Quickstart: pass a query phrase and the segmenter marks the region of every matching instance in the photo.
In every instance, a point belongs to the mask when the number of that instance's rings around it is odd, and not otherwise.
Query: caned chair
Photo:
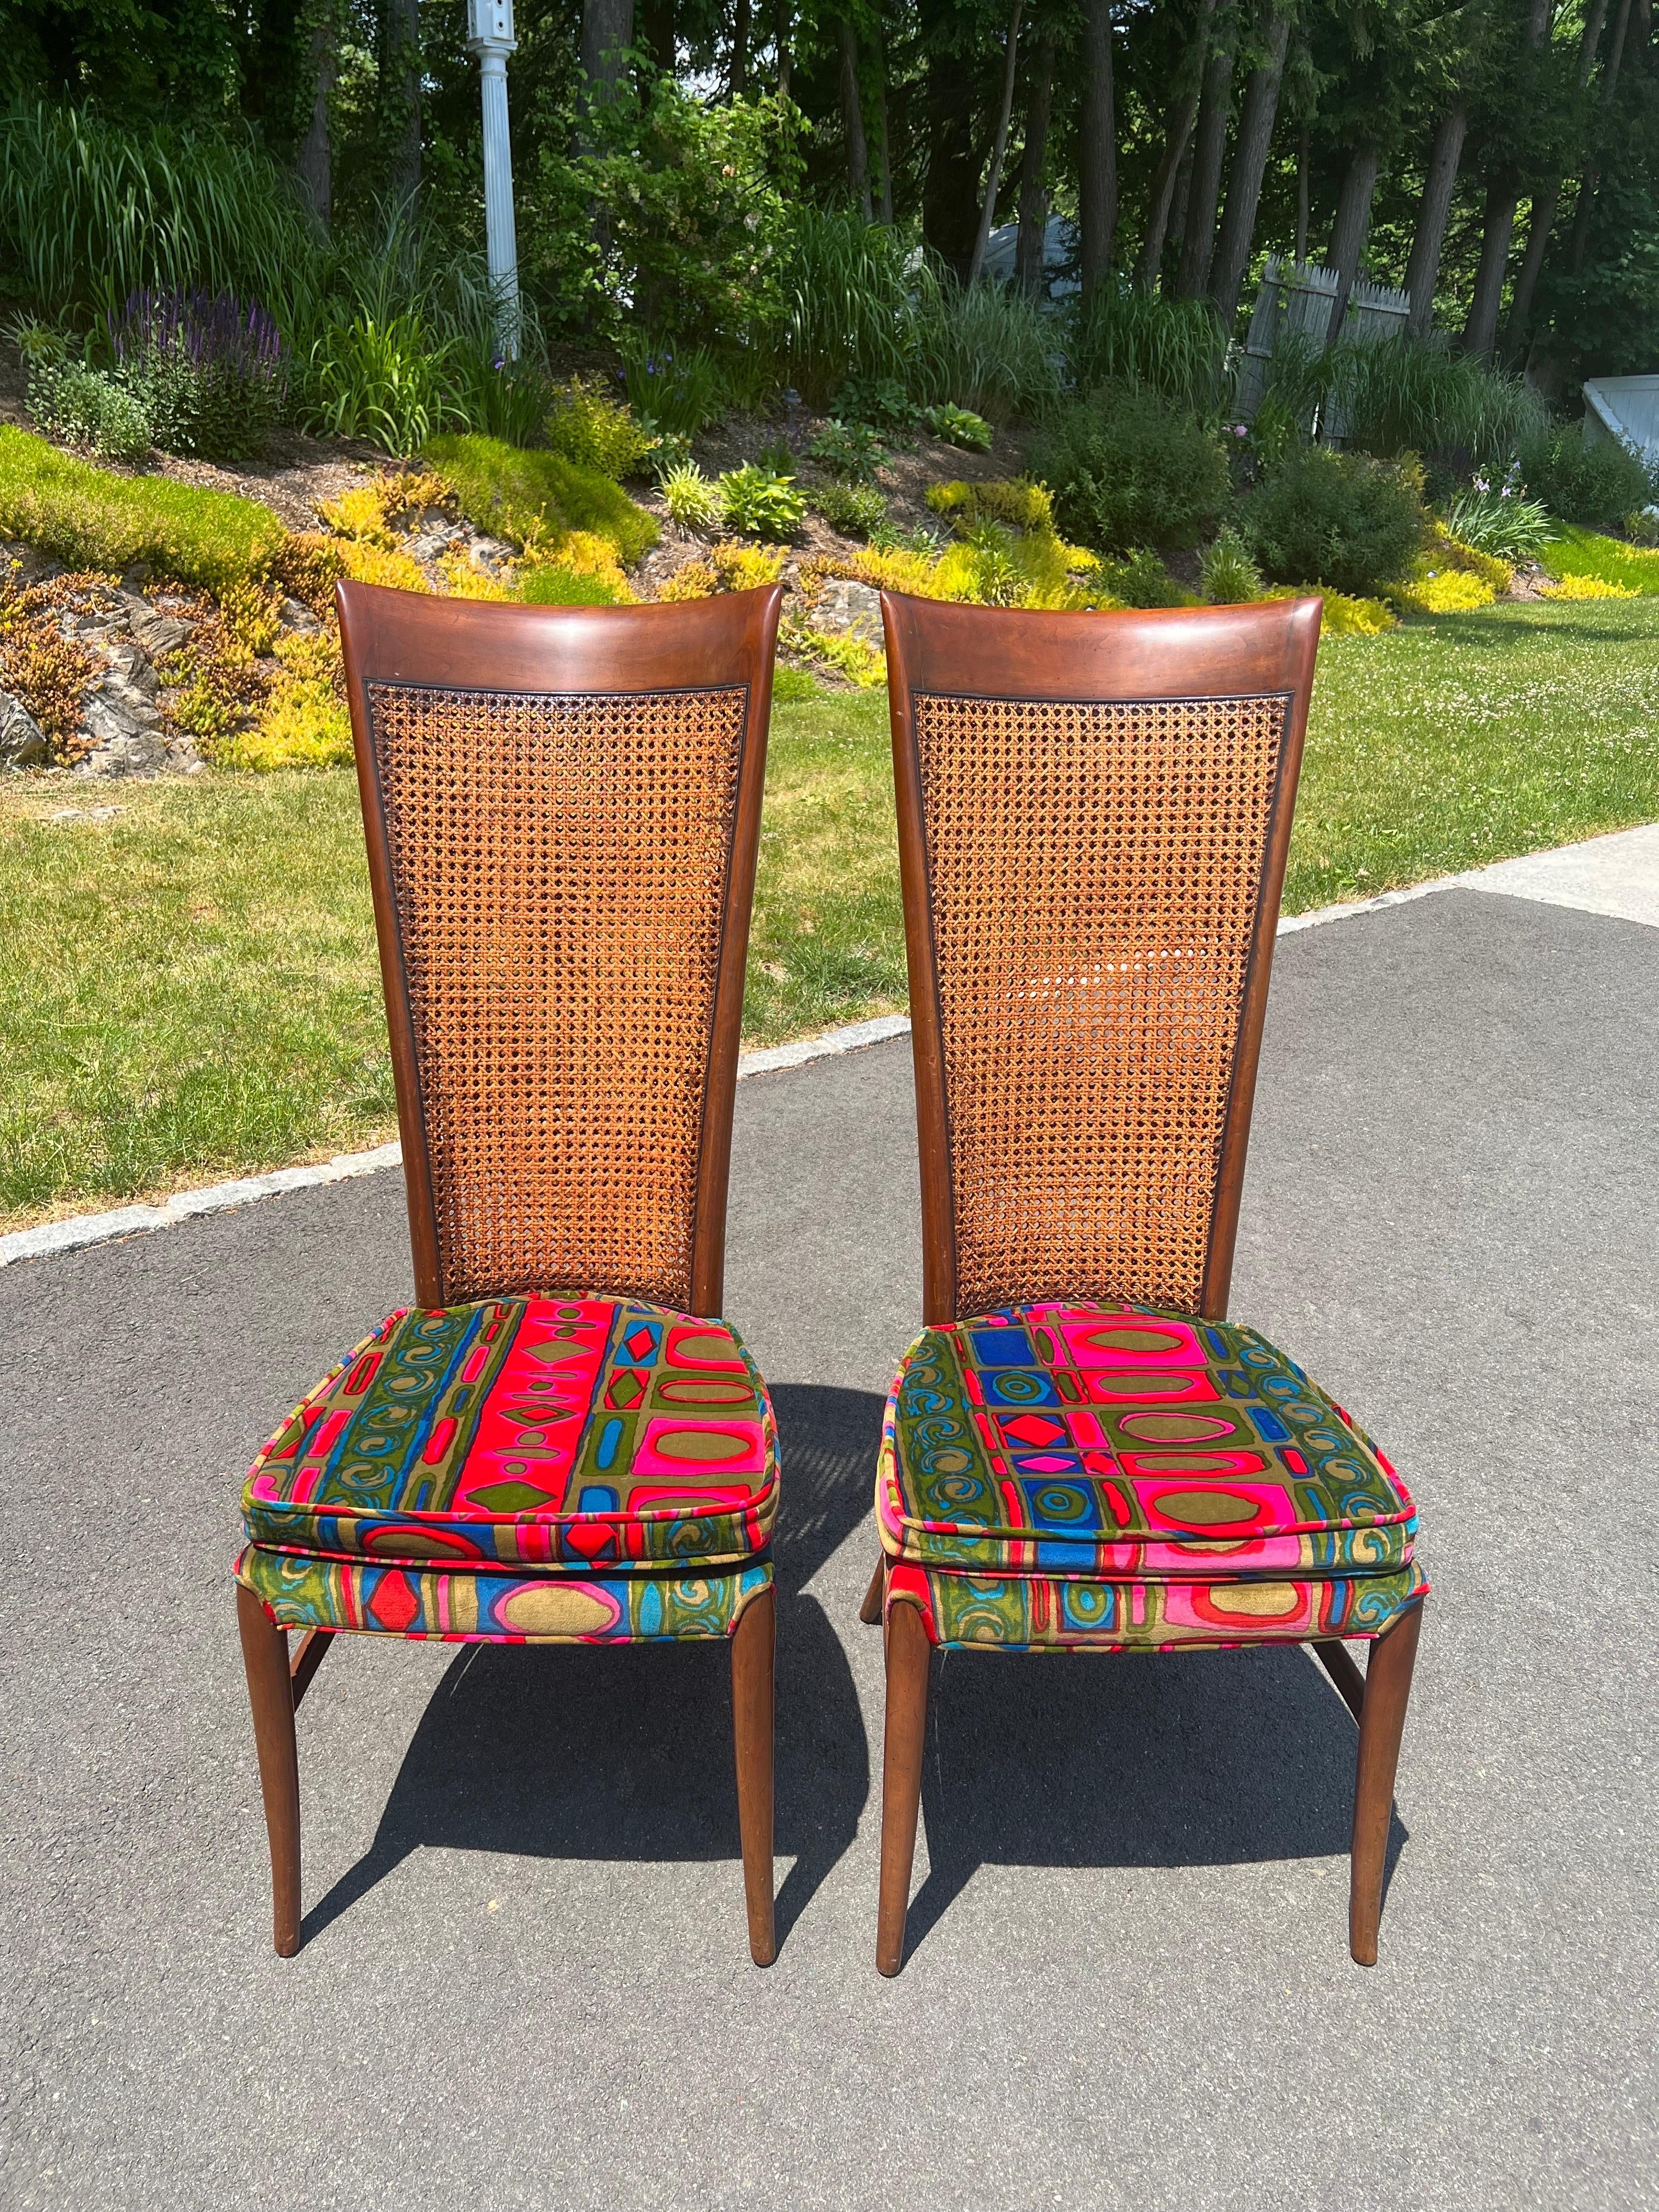
[[[878,1966],[887,1975],[901,1966],[918,1814],[931,1649],[1095,1651],[1310,1642],[1359,1722],[1349,1935],[1355,1960],[1375,1962],[1393,1784],[1425,1594],[1411,1498],[1378,1448],[1295,1362],[1228,1313],[1229,1284],[1269,971],[1319,629],[1319,602],[1100,616],[992,612],[886,595],[884,605],[921,1155],[926,1328],[901,1364],[888,1403],[875,1493],[881,1554],[862,1618],[885,1622],[887,1686]],[[1363,1674],[1344,1645],[1370,1642]]]
[[[260,1452],[245,1486],[237,1600],[272,1861],[276,1949],[298,1950],[301,1911],[295,1708],[337,1632],[469,1641],[611,1644],[695,1638],[730,1642],[738,1804],[750,1953],[772,1961],[773,1583],[769,1544],[779,1491],[775,1431],[765,1384],[720,1310],[733,1096],[780,595],[775,588],[669,608],[533,611],[343,585],[338,600],[406,1177],[416,1304],[382,1321],[307,1398]]]

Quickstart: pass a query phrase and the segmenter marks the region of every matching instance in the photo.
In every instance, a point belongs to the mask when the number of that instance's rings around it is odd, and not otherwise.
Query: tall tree
[[[983,148],[975,131],[975,105],[978,85],[971,54],[963,52],[958,21],[950,0],[930,0],[921,14],[925,43],[927,156],[922,188],[923,234],[927,243],[958,276],[965,276],[972,258],[979,209],[978,183]]]
[[[676,0],[640,0],[638,29],[640,41],[656,69],[666,75],[673,75],[677,63],[677,37]]]
[[[859,53],[857,36],[849,17],[842,14],[837,20],[840,100],[846,142],[849,185],[866,225],[873,220],[869,178],[868,155],[859,82]]]
[[[1192,164],[1182,254],[1176,286],[1177,296],[1196,298],[1206,294],[1213,252],[1218,205],[1230,118],[1237,26],[1235,0],[1220,0],[1214,22],[1193,141]]]
[[[1210,289],[1225,326],[1231,326],[1237,313],[1243,281],[1251,258],[1261,193],[1275,124],[1292,20],[1292,9],[1286,0],[1268,0],[1266,22],[1256,25],[1263,41],[1261,58],[1249,75],[1242,106],[1224,211],[1210,277]]]
[[[381,99],[392,135],[392,189],[397,202],[411,206],[417,197],[421,174],[422,121],[419,0],[380,0],[380,56]]]
[[[1019,28],[1023,13],[1023,0],[1014,0],[1006,44],[1002,92],[995,133],[988,168],[982,208],[968,275],[970,284],[981,273],[992,228],[1010,127],[1018,64]]]
[[[301,187],[319,222],[326,227],[331,220],[332,171],[331,107],[338,65],[338,27],[331,7],[319,9],[310,36],[310,72],[313,91],[310,117],[295,157],[295,171]]]
[[[1468,102],[1459,94],[1438,118],[1431,143],[1405,284],[1411,301],[1407,334],[1419,338],[1426,335],[1431,325],[1439,264],[1468,126]]]
[[[1158,282],[1175,207],[1177,186],[1189,149],[1200,106],[1216,0],[1200,0],[1186,57],[1186,82],[1174,96],[1167,113],[1163,151],[1149,192],[1146,231],[1139,270],[1140,283],[1149,289]],[[1184,200],[1182,220],[1173,226],[1178,236],[1184,229]]]
[[[1085,0],[1083,96],[1079,124],[1079,176],[1081,283],[1085,296],[1095,290],[1111,270],[1117,196],[1116,145],[1110,0]]]
[[[1506,350],[1522,338],[1529,325],[1537,286],[1553,228],[1564,179],[1559,167],[1533,196],[1527,246],[1512,296]],[[1587,89],[1595,67],[1607,14],[1607,0],[1589,0],[1581,35],[1577,80],[1580,94]],[[1625,0],[1621,12],[1627,22],[1629,0]]]
[[[588,82],[587,99],[593,106],[608,105],[617,94],[634,37],[634,0],[583,0],[580,52],[580,64]]]
[[[1330,329],[1333,340],[1340,334],[1350,293],[1356,279],[1369,234],[1382,151],[1377,137],[1367,135],[1351,149],[1342,174],[1328,259],[1339,278]]]
[[[728,80],[729,95],[733,99],[742,98],[747,88],[750,64],[750,0],[732,0],[732,28]]]
[[[1482,216],[1481,248],[1472,301],[1462,341],[1466,349],[1481,358],[1490,358],[1495,350],[1502,295],[1507,275],[1509,252],[1523,179],[1519,165],[1505,149],[1500,149],[1488,182]],[[1522,99],[1532,90],[1534,73],[1529,66],[1543,47],[1551,18],[1551,0],[1526,0],[1519,88]]]
[[[1050,25],[1039,36],[1030,71],[1018,210],[1015,280],[1019,288],[1035,298],[1044,292],[1046,243],[1049,198],[1043,175],[1052,108],[1056,37]]]

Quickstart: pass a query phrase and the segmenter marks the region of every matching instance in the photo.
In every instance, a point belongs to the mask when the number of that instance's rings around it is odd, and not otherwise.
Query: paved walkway
[[[1654,1547],[1659,931],[1630,919],[1459,889],[1281,941],[1234,1304],[1310,1365],[1382,1437],[1419,1494],[1434,1588],[1399,1782],[1398,1855],[1376,1971],[1349,1964],[1344,1928],[1352,1724],[1311,1658],[1294,1650],[1068,1662],[952,1656],[937,1689],[910,1963],[890,1985],[873,1974],[880,1640],[854,1617],[871,1562],[870,1474],[883,1390],[916,1317],[918,1231],[907,1042],[761,1077],[740,1088],[728,1305],[776,1386],[787,1470],[780,1539],[779,1964],[763,1975],[746,1965],[722,1654],[713,1651],[472,1651],[350,1641],[330,1656],[301,1716],[307,1948],[291,1963],[270,1954],[264,1849],[228,1578],[240,1468],[300,1391],[409,1285],[398,1177],[350,1181],[0,1273],[7,1389],[0,1822],[0,2200],[14,2207],[398,2206],[1117,2208],[1620,2207],[1655,2201]]]

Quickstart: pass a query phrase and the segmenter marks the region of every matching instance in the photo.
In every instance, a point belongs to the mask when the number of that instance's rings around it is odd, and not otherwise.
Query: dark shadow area
[[[947,1653],[933,1661],[922,1796],[929,1872],[909,1906],[906,1956],[926,1939],[981,1863],[1109,1869],[1236,1864],[1348,1852],[1358,1729],[1310,1650],[1295,1645],[1249,1650],[1163,1654],[994,1655]],[[1386,1885],[1407,1834],[1396,1814],[1391,1824]]]
[[[305,1916],[305,1939],[319,1935],[416,1850],[432,1845],[577,1859],[732,1860],[734,1923],[741,1928],[742,1905],[727,1650],[723,1644],[665,1644],[648,1646],[471,1646],[459,1652],[421,1719],[368,1850]],[[775,1563],[778,1592],[775,1852],[794,1861],[776,1899],[780,1942],[854,1837],[870,1781],[866,1731],[841,1635],[858,1623],[833,1623],[801,1587],[870,1510],[883,1401],[868,1393],[787,1385],[775,1392],[784,1474]]]

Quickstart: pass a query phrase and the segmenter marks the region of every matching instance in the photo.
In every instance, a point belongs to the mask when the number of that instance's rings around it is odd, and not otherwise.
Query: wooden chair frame
[[[747,708],[726,883],[713,1022],[704,1085],[690,1275],[690,1311],[712,1317],[720,1314],[730,1146],[776,637],[783,592],[778,586],[665,608],[539,609],[441,599],[343,582],[337,593],[402,1143],[416,1303],[439,1307],[447,1298],[410,1003],[368,692],[376,684],[495,692],[601,694],[746,686]],[[301,1945],[300,1814],[295,1713],[337,1631],[310,1630],[294,1650],[253,1593],[238,1583],[237,1603],[271,1858],[275,1949],[291,1957]],[[757,1965],[769,1966],[775,1954],[773,1878],[774,1594],[770,1587],[744,1607],[731,1635],[734,1748],[750,1948]]]
[[[917,693],[1002,700],[1127,702],[1280,695],[1288,704],[1259,893],[1197,1311],[1206,1320],[1225,1319],[1269,976],[1318,642],[1322,602],[1316,599],[1235,607],[1098,615],[1006,613],[883,593],[911,1014],[921,1186],[924,1320],[928,1326],[959,1319],[956,1196],[915,701]],[[1350,1948],[1358,1964],[1375,1964],[1393,1789],[1421,1619],[1419,1599],[1376,1639],[1363,1674],[1340,1640],[1314,1640],[1314,1648],[1359,1726],[1351,1857]],[[884,1976],[901,1969],[919,1809],[932,1649],[916,1605],[886,1598],[888,1561],[884,1549],[860,1612],[866,1625],[884,1621],[886,1699],[877,1965]],[[1055,1283],[1042,1294],[1060,1298],[1074,1286]]]

